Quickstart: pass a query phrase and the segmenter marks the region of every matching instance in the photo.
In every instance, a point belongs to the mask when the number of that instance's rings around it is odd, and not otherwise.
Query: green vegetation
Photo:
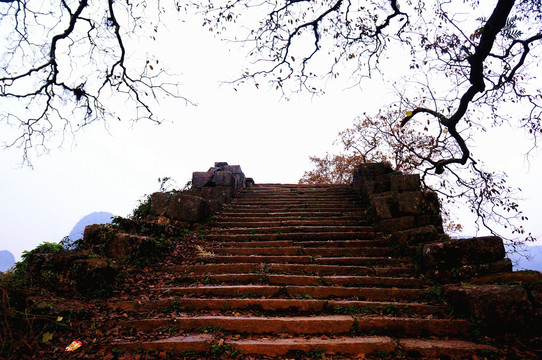
[[[307,352],[307,356],[311,359],[321,359],[325,353],[325,350],[317,347],[316,348]]]
[[[226,353],[232,351],[232,346],[228,344],[223,345],[217,344],[211,344],[209,352],[211,356],[218,357],[220,357]]]
[[[22,261],[16,263],[15,272],[19,274],[28,272],[30,266],[36,262],[38,257],[42,257],[43,258],[41,262],[45,265],[47,262],[47,268],[44,269],[45,271],[52,270],[52,265],[51,263],[54,256],[68,251],[59,243],[47,242],[43,242],[32,250],[28,251],[24,251],[22,255]]]
[[[422,296],[425,300],[433,301],[437,301],[440,302],[445,300],[444,294],[441,287],[440,286],[436,286],[436,287],[429,288]]]
[[[151,196],[149,195],[144,195],[143,199],[139,201],[139,203],[137,207],[133,210],[132,217],[135,219],[142,219],[146,217],[150,214],[151,204]]]
[[[155,238],[141,238],[141,241],[125,259],[129,263],[141,266],[145,266],[152,263],[161,258],[173,249],[174,246],[170,239],[166,238],[163,234],[159,237]]]

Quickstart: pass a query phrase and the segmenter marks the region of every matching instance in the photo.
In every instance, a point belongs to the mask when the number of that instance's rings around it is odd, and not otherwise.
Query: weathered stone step
[[[409,263],[406,259],[387,257],[350,257],[346,256],[338,257],[317,257],[309,255],[297,255],[287,256],[273,255],[269,256],[261,255],[214,255],[216,256],[190,258],[186,258],[187,261],[203,263],[228,264],[229,263],[248,263],[267,264],[271,263],[280,264],[316,264],[339,265],[356,265],[360,266],[373,265],[378,265],[382,266],[389,265],[397,265]]]
[[[319,196],[303,197],[299,196],[269,197],[245,197],[237,198],[228,204],[228,207],[239,206],[269,206],[283,205],[287,206],[296,205],[302,206],[307,204],[312,206],[322,204],[336,204],[340,206],[344,204],[349,204],[361,207],[363,206],[359,199],[354,196]]]
[[[243,227],[237,227],[225,229],[221,229],[219,233],[236,234],[270,234],[279,232],[284,233],[296,233],[303,232],[301,233],[332,232],[374,232],[374,228],[369,226],[319,226],[313,225],[315,226],[283,226],[271,228],[267,227],[256,228],[256,227],[249,228]]]
[[[409,288],[420,288],[424,286],[423,280],[416,278],[394,277],[358,276],[339,276],[335,275],[327,276],[300,275],[264,274],[246,273],[244,274],[211,274],[204,276],[195,277],[194,275],[184,276],[178,276],[174,279],[179,283],[193,283],[196,281],[212,284],[221,283],[246,284],[253,283],[261,283],[275,285],[289,285],[310,286],[325,285],[329,286],[333,285],[348,286],[371,286],[386,287]]]
[[[271,212],[262,212],[258,213],[250,212],[234,212],[222,211],[216,218],[225,221],[245,221],[249,220],[254,221],[277,220],[302,220],[331,219],[364,220],[368,219],[367,213],[364,211],[316,211],[308,212],[310,211]]]
[[[365,287],[323,286],[293,286],[287,285],[283,286],[269,285],[228,285],[212,286],[206,285],[204,286],[170,287],[152,289],[172,296],[221,297],[254,298],[288,297],[293,298],[320,299],[334,298],[366,300],[375,301],[410,301],[418,299],[425,294],[425,290],[421,289],[409,289]]]
[[[465,320],[443,319],[430,319],[376,316],[323,315],[325,316],[266,317],[238,316],[195,316],[134,320],[110,321],[111,325],[127,328],[132,328],[142,331],[151,331],[173,326],[178,330],[187,331],[210,329],[216,329],[220,331],[244,334],[270,334],[285,333],[295,335],[306,335],[325,334],[330,335],[353,334],[381,334],[417,336],[429,334],[438,337],[452,336],[459,337],[470,336],[470,323]]]
[[[162,267],[162,271],[172,273],[216,274],[235,273],[249,273],[253,272],[260,273],[295,274],[324,275],[354,275],[361,276],[365,275],[378,276],[413,276],[416,272],[414,265],[390,266],[358,266],[336,265],[304,264],[278,264],[274,263],[266,264],[247,263],[239,264],[206,264],[184,265]]]
[[[354,255],[361,256],[387,256],[392,253],[391,248],[381,247],[351,247],[347,248],[343,247],[314,247],[292,246],[284,246],[276,247],[270,246],[266,247],[262,246],[258,247],[230,247],[212,248],[207,249],[213,253],[219,255],[304,255],[335,257]]]
[[[241,190],[240,194],[247,193],[280,193],[280,192],[289,194],[304,193],[335,193],[339,192],[352,193],[356,191],[350,186],[346,184],[342,185],[307,185],[303,184],[299,185],[284,186],[283,184],[275,184],[275,186],[258,184],[254,187],[248,188]]]
[[[292,354],[304,353],[308,356],[312,354],[335,354],[356,357],[374,354],[383,356],[396,354],[398,356],[412,356],[412,358],[450,358],[457,359],[469,357],[484,352],[497,353],[498,349],[487,345],[482,345],[460,340],[429,340],[407,339],[395,339],[385,336],[376,336],[364,337],[359,336],[355,337],[336,337],[324,339],[320,338],[270,338],[234,340],[226,342],[235,350],[245,355],[277,357],[287,357]]]
[[[108,344],[106,348],[110,350],[134,352],[138,351],[169,352],[175,354],[188,354],[205,353],[209,352],[211,344],[214,342],[213,336],[209,334],[196,334],[192,335],[186,335],[176,336],[159,340],[149,341],[114,341]]]
[[[288,247],[301,246],[306,249],[310,247],[317,248],[354,248],[358,247],[361,248],[384,247],[387,251],[388,242],[384,240],[331,240],[309,241],[279,240],[268,241],[260,240],[258,241],[225,241],[221,243],[224,247],[233,247],[237,248],[248,247],[252,248],[263,247]]]
[[[284,213],[301,212],[312,214],[316,213],[331,212],[358,212],[362,211],[358,205],[349,205],[351,204],[338,205],[334,204],[330,205],[322,204],[313,206],[303,205],[297,205],[257,206],[259,205],[251,206],[234,206],[225,208],[224,212],[233,214],[250,212],[255,213],[261,213],[280,212]]]
[[[153,341],[131,342],[114,342],[106,346],[110,349],[129,351],[139,351],[169,352],[176,355],[195,354],[201,354],[201,358],[208,357],[204,354],[209,353],[212,345],[217,353],[221,349],[235,351],[245,356],[262,356],[266,358],[288,358],[303,353],[310,357],[332,354],[357,357],[374,354],[381,356],[397,354],[403,356],[431,358],[470,358],[474,355],[482,353],[497,353],[498,349],[488,345],[483,345],[461,340],[424,340],[403,338],[395,339],[385,336],[358,336],[354,337],[336,336],[331,338],[311,337],[271,338],[267,337],[235,340],[227,340],[222,343],[211,334],[199,334],[178,336]]]
[[[353,219],[345,219],[339,218],[335,219],[303,220],[273,220],[261,221],[261,217],[253,220],[243,219],[240,221],[228,221],[216,220],[211,223],[210,227],[227,228],[246,227],[255,228],[266,228],[296,226],[362,226],[367,224],[367,220]]]
[[[344,300],[300,299],[257,299],[213,298],[209,299],[201,298],[189,298],[176,297],[156,300],[119,301],[111,303],[108,306],[116,312],[147,313],[154,311],[164,312],[164,309],[179,312],[188,312],[206,310],[248,311],[264,311],[268,313],[303,313],[316,314],[320,313],[337,314],[386,314],[390,315],[405,314],[413,314],[417,316],[429,315],[441,317],[447,313],[448,307],[441,305],[433,305],[415,302],[372,301]]]
[[[375,237],[375,233],[370,231],[354,231],[350,232],[346,231],[344,232],[316,232],[294,233],[284,232],[286,233],[262,234],[208,234],[204,237],[210,240],[225,241],[240,241],[263,240],[340,240],[359,239],[357,240],[372,239]]]

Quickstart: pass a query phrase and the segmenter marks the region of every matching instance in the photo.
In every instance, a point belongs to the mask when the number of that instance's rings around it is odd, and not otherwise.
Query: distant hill
[[[77,223],[73,228],[68,236],[71,242],[81,239],[83,236],[84,230],[86,226],[94,224],[104,224],[111,223],[112,219],[115,216],[111,213],[107,212],[94,212],[85,216],[80,220]]]
[[[531,270],[542,271],[542,244],[537,246],[526,246],[520,250],[520,253],[509,253],[508,256],[513,262],[515,271],[520,270]]]
[[[6,250],[0,250],[0,272],[4,272],[8,270],[11,266],[15,265],[15,258],[13,254],[10,251]]]

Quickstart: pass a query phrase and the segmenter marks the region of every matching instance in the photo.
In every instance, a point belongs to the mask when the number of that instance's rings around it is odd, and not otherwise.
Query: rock
[[[482,285],[487,284],[512,284],[527,285],[537,283],[542,283],[542,273],[538,272],[530,271],[514,271],[516,272],[500,273],[487,275],[475,278],[471,280],[472,284]]]
[[[371,211],[377,219],[388,219],[393,217],[392,210],[394,207],[395,199],[393,194],[388,193],[379,194],[375,195],[371,198]]]
[[[401,192],[410,191],[418,191],[421,189],[420,176],[417,174],[412,175],[396,174],[398,175],[394,175],[390,176],[390,185],[391,191]]]
[[[468,316],[476,320],[477,323],[484,332],[492,335],[496,335],[511,332],[525,332],[533,326],[533,306],[529,300],[527,292],[521,286],[515,285],[487,285],[459,286],[454,285],[446,287],[445,295],[455,312]]]
[[[496,262],[503,259],[505,255],[505,249],[501,238],[490,236],[488,237],[483,237],[463,239],[455,239],[438,243],[426,244],[423,249],[422,257],[423,265],[427,268],[439,268],[437,267],[450,268],[470,264],[480,264]]]
[[[412,191],[397,193],[396,198],[396,212],[393,217],[413,215],[435,215],[440,214],[440,203],[436,194],[432,192]]]
[[[134,253],[139,247],[142,241],[143,241],[149,237],[128,234],[126,233],[115,233],[106,241],[104,245],[103,254],[109,258],[119,260],[123,260],[127,257]]]
[[[200,188],[208,186],[212,186],[213,173],[209,172],[193,172],[192,177],[192,187],[195,188]]]
[[[161,217],[166,216],[168,210],[172,195],[171,193],[163,192],[156,192],[150,195],[150,201],[150,212],[149,210],[150,215]]]
[[[437,231],[436,227],[432,225],[429,225],[413,229],[400,231],[392,233],[390,240],[392,244],[397,245],[403,248],[420,244],[424,244],[433,242],[439,238],[442,234]]]
[[[173,220],[183,221],[192,223],[204,221],[205,219],[209,218],[212,212],[207,200],[201,197],[181,192],[172,194],[166,215],[169,218]]]

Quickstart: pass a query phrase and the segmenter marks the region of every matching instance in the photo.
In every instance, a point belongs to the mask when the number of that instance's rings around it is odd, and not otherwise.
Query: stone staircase
[[[492,347],[471,342],[472,330],[468,321],[451,317],[448,307],[439,301],[437,294],[416,275],[416,268],[408,259],[400,258],[382,234],[376,233],[369,220],[365,206],[349,186],[331,185],[322,186],[262,184],[244,190],[211,222],[205,235],[206,245],[197,258],[183,259],[182,263],[160,267],[155,275],[168,278],[166,285],[147,284],[145,294],[134,292],[133,297],[111,302],[108,307],[113,311],[105,327],[121,329],[114,340],[107,345],[107,350],[116,353],[158,353],[168,356],[191,358],[223,357],[254,358],[325,358],[411,358],[417,356],[428,358],[472,359],[477,354],[497,351]]]

